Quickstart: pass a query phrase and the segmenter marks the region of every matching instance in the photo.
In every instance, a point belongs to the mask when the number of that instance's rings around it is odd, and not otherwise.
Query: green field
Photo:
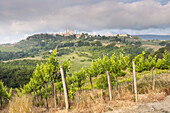
[[[159,46],[149,45],[143,45],[141,46],[148,49],[151,48],[155,51],[156,51],[163,46]]]
[[[70,59],[72,64],[71,63],[71,68],[69,73],[73,73],[79,71],[81,68],[87,66],[85,67],[89,68],[92,62],[93,61],[86,61],[90,58],[85,57],[81,56],[83,57],[80,57],[76,54],[74,53],[70,53],[72,54],[66,55],[58,56],[58,59],[60,63],[61,63],[69,59]],[[81,61],[84,60],[83,62]]]
[[[79,57],[77,54],[73,53],[72,53],[68,55],[57,56],[58,59],[61,64],[65,61],[69,59],[71,60],[71,68],[69,73],[71,73],[78,72],[81,68],[87,66],[85,67],[89,68],[92,62],[93,61],[87,61],[89,58],[83,56]],[[46,60],[44,59],[39,56],[35,57],[31,58],[33,57],[22,58],[13,60],[4,61],[4,62],[8,62],[18,60]]]
[[[160,46],[159,43],[160,43],[159,39],[158,41],[148,41],[150,42],[143,40],[141,40],[141,42],[143,45],[147,45]]]
[[[14,47],[11,45],[6,46],[8,45],[0,45],[0,51],[5,52],[17,52],[21,50],[16,47]]]

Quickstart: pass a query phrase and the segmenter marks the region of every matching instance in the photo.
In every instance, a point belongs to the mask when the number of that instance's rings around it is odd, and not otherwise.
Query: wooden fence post
[[[69,107],[69,102],[68,91],[66,82],[66,78],[64,74],[64,72],[62,66],[60,66],[60,68],[62,79],[63,86],[65,99],[66,108],[68,111]]]
[[[116,93],[118,93],[118,84],[117,77],[115,76],[116,88]]]
[[[35,90],[33,88],[34,96],[33,103],[35,106],[36,102],[35,104],[36,99],[35,94]]]
[[[54,108],[56,108],[56,92],[55,87],[55,83],[53,83],[53,87],[54,95]]]
[[[106,71],[107,78],[108,80],[108,84],[109,92],[110,100],[112,100],[112,89],[111,80],[110,76],[109,71]]]
[[[154,92],[155,89],[155,75],[154,70],[155,68],[153,66],[152,71],[152,86],[153,84],[152,88]]]
[[[135,72],[136,74],[135,69],[135,61],[133,61],[133,72],[134,84],[135,97],[135,101],[137,102],[138,100],[137,89],[136,76]]]
[[[134,93],[134,76],[132,74],[132,93]]]
[[[0,97],[0,106],[1,104],[0,109],[1,111],[2,107],[2,97]]]
[[[42,88],[40,88],[40,92],[41,100],[41,104],[43,104],[42,92]]]
[[[39,101],[38,98],[37,88],[36,91],[36,98],[37,98],[36,100],[37,102],[36,101],[37,105]]]
[[[93,93],[93,88],[92,77],[90,75],[89,79],[90,77],[90,83],[91,85],[92,91]]]
[[[47,83],[45,81],[44,83],[46,95],[46,106],[48,110],[48,96],[47,87]]]

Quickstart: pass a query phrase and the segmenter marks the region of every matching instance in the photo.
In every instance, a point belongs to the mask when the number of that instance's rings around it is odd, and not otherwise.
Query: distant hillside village
[[[74,36],[78,39],[82,37],[84,37],[86,40],[88,38],[98,36],[96,35],[90,35],[87,33],[82,33],[78,34],[77,31],[71,30],[67,28],[66,28],[65,32],[51,33],[53,34],[42,33],[42,35],[52,35],[53,37],[60,36],[65,36],[63,37],[70,36]],[[113,35],[103,35],[101,36],[108,37],[126,37],[131,38],[133,37],[128,34],[115,34]],[[28,37],[26,40],[32,39],[34,37],[31,36],[32,37]],[[34,36],[35,39],[35,34]]]
[[[60,32],[52,35],[54,36],[58,35],[65,36],[70,36],[75,35],[77,38],[78,40],[83,34],[85,35],[85,40],[88,36],[93,37],[95,36],[93,35],[89,35],[86,33],[84,34],[84,33],[77,34],[77,32],[66,28],[65,32],[61,32],[60,34]],[[116,34],[114,35],[110,35],[110,36],[121,37],[126,37],[133,38],[128,34]],[[109,35],[107,35],[108,36],[109,38]],[[105,35],[104,34],[104,36],[105,36]]]

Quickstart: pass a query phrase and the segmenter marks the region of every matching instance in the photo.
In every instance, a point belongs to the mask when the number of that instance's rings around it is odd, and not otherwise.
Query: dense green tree
[[[135,41],[137,42],[133,43],[137,46],[141,46],[143,44],[139,41]]]
[[[161,41],[159,44],[159,45],[164,46],[166,45],[166,41]]]

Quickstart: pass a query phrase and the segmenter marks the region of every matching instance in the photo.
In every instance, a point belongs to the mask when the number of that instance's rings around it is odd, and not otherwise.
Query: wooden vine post
[[[118,84],[117,77],[115,76],[116,88],[116,93],[118,93]]]
[[[92,90],[93,93],[93,88],[92,77],[88,77],[90,78],[90,82]]]
[[[47,83],[44,81],[45,90],[46,94],[46,106],[48,110],[48,96],[47,87]]]
[[[108,80],[108,84],[109,92],[110,100],[112,100],[112,89],[111,80],[110,76],[109,71],[106,71],[107,78]]]
[[[51,91],[52,97],[54,100],[54,93],[53,82],[51,84]],[[54,102],[53,105],[54,107]]]
[[[68,110],[70,106],[69,107],[69,102],[68,91],[66,82],[66,78],[64,74],[64,72],[62,66],[60,66],[60,68],[62,79],[63,87],[64,91],[65,101],[66,109]]]
[[[132,74],[132,93],[134,93],[134,76]]]
[[[55,83],[53,83],[53,87],[54,95],[54,106],[56,109],[56,92],[55,87]]]
[[[133,75],[134,81],[133,79],[134,82],[134,86],[135,96],[135,100],[137,103],[138,100],[137,89],[136,76],[135,72],[136,74],[135,69],[135,61],[133,61]]]
[[[40,88],[40,94],[41,100],[41,104],[43,104],[43,100],[42,93],[42,88]]]
[[[52,82],[51,86],[52,92],[51,90],[52,94],[53,102],[54,108],[56,108],[56,96],[55,91],[56,93],[55,88],[55,84],[56,83]]]
[[[36,90],[36,98],[37,104],[39,102],[38,97],[37,88]]]
[[[33,88],[34,95],[33,104],[35,105],[36,104],[35,101],[36,101],[35,90]]]
[[[2,104],[2,97],[0,97],[0,103],[1,107],[0,105],[0,110],[1,110],[3,105]]]
[[[155,73],[154,72],[155,68],[153,66],[152,71],[152,90],[155,91]]]

